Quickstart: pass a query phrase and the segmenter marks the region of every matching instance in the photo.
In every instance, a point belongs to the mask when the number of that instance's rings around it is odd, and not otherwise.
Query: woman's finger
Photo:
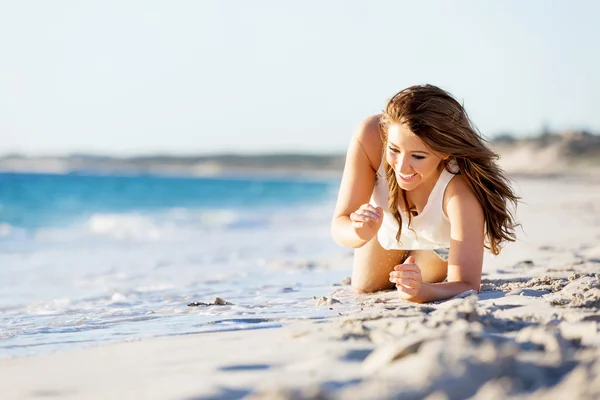
[[[399,278],[392,281],[390,278],[390,282],[391,281],[397,285],[401,285],[405,287],[408,287],[417,289],[421,286],[421,282],[416,280],[405,278]]]
[[[368,210],[369,211],[365,211],[366,216],[367,215],[374,220],[378,220],[382,217],[380,215],[375,212]]]
[[[368,220],[374,220],[378,221],[380,218],[380,216],[373,212],[368,210],[360,210],[362,211],[358,211],[354,214],[361,215]]]
[[[400,284],[411,287],[417,287],[421,285],[421,281],[417,279],[407,278],[390,278],[390,281],[396,283],[396,284]]]
[[[399,272],[407,271],[416,272],[420,273],[420,268],[415,264],[400,264],[402,265],[397,265],[394,267],[394,271]]]
[[[379,217],[376,216],[371,213],[367,212],[355,212],[350,215],[350,219],[354,221],[368,222],[374,220],[378,221]]]
[[[421,279],[421,274],[415,271],[392,271],[390,274],[390,278],[398,279],[403,278],[407,278],[419,280]]]
[[[380,207],[375,207],[370,204],[364,204],[358,208],[362,211],[367,211],[373,213],[374,215],[381,216],[382,214],[382,208]]]
[[[350,219],[355,222],[368,222],[369,220],[365,215],[361,214],[355,212],[350,215]]]
[[[416,296],[418,293],[419,291],[420,290],[415,288],[403,286],[404,285],[399,285],[397,284],[396,286],[397,290],[410,296]]]

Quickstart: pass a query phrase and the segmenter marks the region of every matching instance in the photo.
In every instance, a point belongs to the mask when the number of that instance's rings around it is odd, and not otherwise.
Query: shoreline
[[[295,170],[249,169],[245,169],[225,169],[218,172],[202,173],[192,173],[161,171],[116,171],[74,170],[64,171],[42,170],[6,170],[0,169],[0,174],[29,175],[80,176],[119,177],[148,177],[182,179],[210,178],[219,179],[294,179],[324,181],[340,181],[343,170]],[[507,172],[507,176],[514,181],[523,180],[573,180],[584,182],[596,183],[600,182],[600,168],[590,167],[578,170],[566,170],[546,172],[519,171]]]
[[[296,321],[278,328],[206,333],[125,342],[64,351],[38,356],[0,360],[0,371],[3,377],[0,389],[6,399],[54,396],[65,398],[240,398],[248,396],[255,399],[322,398],[422,398],[442,392],[448,398],[464,398],[489,399],[490,393],[508,397],[514,390],[521,391],[523,382],[536,389],[538,397],[529,397],[527,389],[520,398],[542,398],[546,390],[558,398],[590,399],[600,393],[600,374],[600,339],[597,313],[586,308],[557,308],[539,297],[554,294],[555,301],[559,303],[561,294],[596,278],[587,272],[576,278],[572,271],[567,278],[557,278],[559,271],[554,271],[555,278],[509,279],[485,278],[487,289],[478,296],[469,296],[431,304],[416,305],[399,301],[391,291],[362,296],[363,312],[317,321]],[[559,323],[555,323],[557,311],[565,314]],[[515,286],[509,290],[499,289],[501,283]],[[551,293],[552,284],[561,288]]]

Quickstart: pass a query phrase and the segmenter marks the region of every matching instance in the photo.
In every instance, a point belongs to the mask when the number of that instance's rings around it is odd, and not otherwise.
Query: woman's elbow
[[[481,286],[480,282],[481,280],[479,278],[478,280],[474,281],[465,282],[468,288],[467,290],[473,290],[478,293],[480,292],[480,288]]]
[[[354,240],[348,235],[344,231],[344,227],[340,226],[340,222],[338,220],[334,219],[331,224],[330,231],[331,236],[334,241],[339,245],[344,247],[355,248],[359,248],[365,245],[367,241],[359,240],[358,238]]]
[[[466,279],[465,277],[459,278],[455,278],[453,279],[448,277],[447,282],[452,283],[459,284],[462,292],[473,290],[479,293],[480,291],[480,286],[481,278],[473,277]]]
[[[339,233],[339,228],[335,225],[337,225],[335,219],[334,219],[331,224],[330,230],[330,234],[335,243],[336,243],[341,246],[345,246],[345,242],[344,244],[343,241],[342,237]]]

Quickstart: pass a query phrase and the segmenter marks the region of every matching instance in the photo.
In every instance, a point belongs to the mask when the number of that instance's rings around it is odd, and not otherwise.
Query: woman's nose
[[[411,167],[407,156],[403,155],[399,155],[396,160],[396,171],[397,171],[403,174],[407,174],[412,172],[412,168]]]

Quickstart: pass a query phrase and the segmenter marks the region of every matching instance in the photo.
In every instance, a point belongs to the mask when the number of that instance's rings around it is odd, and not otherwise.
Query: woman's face
[[[440,170],[440,163],[448,156],[434,152],[425,145],[425,143],[415,135],[403,124],[393,124],[388,127],[388,139],[386,145],[386,158],[389,165],[393,167],[398,184],[403,190],[410,191],[415,189],[424,182],[437,181]]]

